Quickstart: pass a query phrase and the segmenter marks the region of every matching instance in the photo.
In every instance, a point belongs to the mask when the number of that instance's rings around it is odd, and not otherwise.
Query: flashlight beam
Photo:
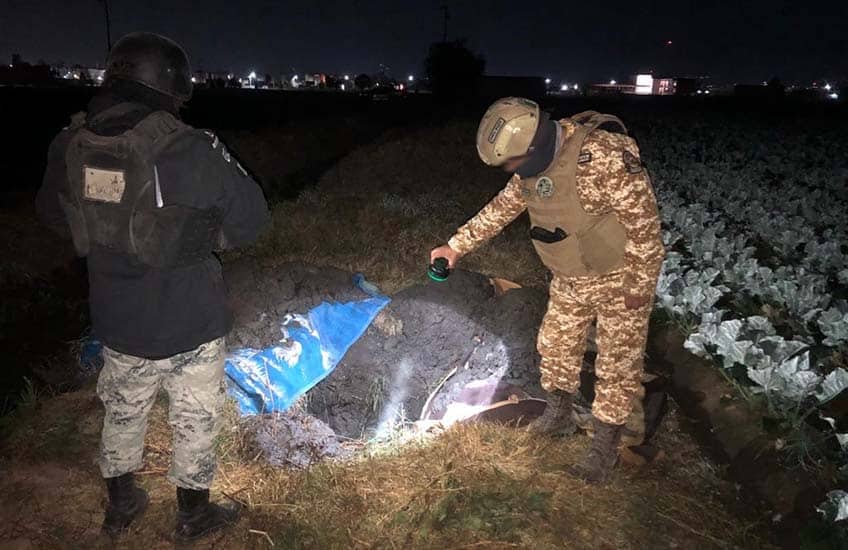
[[[444,385],[448,379],[456,373],[459,367],[457,366],[445,376],[428,398],[423,407],[420,418],[422,420],[428,420],[430,412],[429,408],[432,401]],[[466,357],[463,363],[463,369],[467,369],[471,358],[476,352],[480,344],[478,342]]]
[[[432,401],[448,380],[457,372],[459,367],[454,367],[439,383],[433,391],[428,397],[422,409],[420,416],[419,415],[420,420],[428,420],[430,415],[430,408]]]

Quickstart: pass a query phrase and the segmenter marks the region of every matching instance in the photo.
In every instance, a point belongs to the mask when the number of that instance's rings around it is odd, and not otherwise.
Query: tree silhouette
[[[361,90],[365,90],[370,89],[373,85],[372,78],[365,74],[360,74],[354,79],[354,83],[357,89]]]
[[[480,79],[485,69],[485,61],[483,57],[472,52],[465,44],[465,39],[455,41],[434,43],[430,46],[424,69],[434,94],[443,97],[451,98],[468,97],[476,95]]]

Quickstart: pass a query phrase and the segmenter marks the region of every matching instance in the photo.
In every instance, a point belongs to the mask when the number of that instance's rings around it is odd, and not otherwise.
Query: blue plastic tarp
[[[236,400],[243,416],[285,410],[296,400],[331,373],[347,351],[362,335],[379,312],[390,302],[389,298],[375,293],[372,297],[358,301],[344,303],[326,302],[322,303],[304,315],[287,316],[281,323],[283,338],[279,345],[259,350],[251,349],[237,350],[228,357],[225,368],[228,379],[229,393]]]

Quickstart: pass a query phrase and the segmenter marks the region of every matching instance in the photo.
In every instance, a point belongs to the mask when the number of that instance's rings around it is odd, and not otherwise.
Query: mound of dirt
[[[423,407],[431,393],[454,370],[430,404],[431,417],[438,419],[471,381],[485,380],[509,384],[532,396],[541,396],[535,338],[545,307],[547,296],[537,289],[518,288],[498,297],[487,277],[458,270],[444,283],[434,283],[422,275],[422,283],[399,292],[366,332],[350,349],[336,369],[306,396],[306,410],[345,438],[366,438],[390,429],[398,422],[418,420]],[[231,349],[245,347],[260,348],[275,344],[281,337],[280,320],[286,313],[303,313],[324,301],[348,301],[366,298],[365,294],[353,285],[351,274],[339,270],[294,264],[263,266],[251,259],[243,259],[226,266],[225,274],[235,315],[235,327],[227,343]]]
[[[444,283],[428,281],[397,293],[379,319],[350,350],[334,372],[313,390],[308,409],[338,432],[348,437],[366,437],[389,430],[400,421],[418,420],[427,398],[451,372],[455,371],[429,404],[435,418],[439,418],[469,382],[489,379],[506,382],[522,389],[533,397],[543,393],[539,385],[538,358],[535,348],[535,336],[545,309],[546,295],[535,289],[516,289],[501,297],[497,297],[485,276],[458,270]]]

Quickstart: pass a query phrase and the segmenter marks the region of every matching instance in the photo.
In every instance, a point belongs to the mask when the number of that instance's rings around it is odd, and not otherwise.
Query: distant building
[[[652,93],[655,95],[675,95],[677,92],[677,81],[672,78],[659,78],[653,80]]]
[[[636,84],[628,84],[610,83],[608,84],[594,84],[589,86],[587,90],[587,95],[594,96],[622,95],[623,94],[636,94]]]
[[[632,79],[632,83],[618,83],[614,81],[602,84],[595,84],[590,87],[588,93],[592,95],[608,95],[625,94],[648,95],[692,95],[696,93],[710,93],[705,90],[700,79],[692,78],[671,77],[656,78],[652,74],[645,73],[635,75]]]
[[[12,63],[0,67],[0,84],[9,85],[26,85],[49,84],[53,79],[53,72],[50,66],[42,63],[34,65],[23,61],[20,55],[16,54],[12,56]]]

